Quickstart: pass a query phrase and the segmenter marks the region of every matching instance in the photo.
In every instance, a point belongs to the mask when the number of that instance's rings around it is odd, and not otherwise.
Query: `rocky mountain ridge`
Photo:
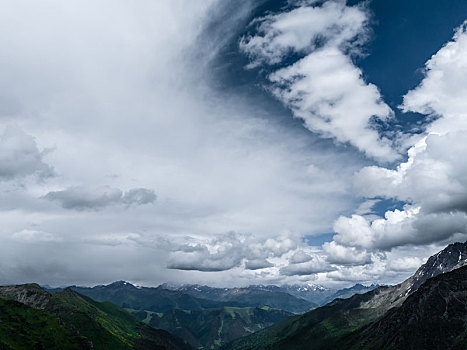
[[[421,266],[414,275],[398,285],[387,287],[379,287],[369,292],[362,294],[357,294],[347,299],[337,299],[326,305],[299,316],[291,317],[277,324],[242,339],[237,340],[227,345],[225,349],[235,350],[258,349],[301,349],[305,346],[314,349],[322,349],[337,348],[343,337],[347,336],[359,328],[364,327],[386,314],[390,309],[400,307],[412,293],[431,278],[459,269],[467,264],[467,242],[451,244],[443,250],[429,258],[426,263]]]

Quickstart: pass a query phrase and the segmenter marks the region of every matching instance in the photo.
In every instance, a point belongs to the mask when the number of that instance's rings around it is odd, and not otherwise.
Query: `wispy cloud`
[[[307,128],[325,137],[333,138],[342,143],[349,143],[367,155],[382,161],[392,161],[398,158],[397,152],[392,149],[390,140],[380,136],[372,123],[374,118],[384,122],[393,116],[393,112],[384,102],[377,87],[363,79],[361,70],[352,63],[351,55],[359,52],[361,45],[367,37],[369,15],[363,6],[347,6],[345,1],[327,1],[323,3],[304,3],[300,6],[276,15],[270,15],[252,23],[258,27],[255,34],[243,38],[239,46],[252,60],[248,67],[253,68],[263,64],[279,66],[267,77],[271,84],[269,88],[276,97],[292,110],[294,116],[303,120]],[[304,56],[296,60],[290,60],[291,55]]]

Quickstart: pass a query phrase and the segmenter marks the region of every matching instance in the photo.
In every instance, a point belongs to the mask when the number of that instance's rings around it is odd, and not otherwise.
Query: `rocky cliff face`
[[[430,278],[435,277],[439,275],[456,269],[463,266],[467,265],[467,242],[461,243],[457,242],[448,246],[438,253],[432,256],[417,270],[415,274],[403,282],[395,286],[387,288],[380,288],[376,289],[375,296],[368,301],[362,304],[361,308],[371,308],[384,307],[385,311],[391,307],[400,306],[410,294],[414,292],[425,282]]]
[[[412,289],[415,290],[429,278],[435,277],[440,274],[448,272],[461,267],[467,265],[467,242],[463,243],[455,243],[448,246],[440,252],[430,257],[426,263],[422,265],[410,279],[412,283]]]
[[[418,288],[416,292],[410,295],[400,307],[389,310],[383,317],[351,336],[341,347],[351,349],[441,349],[467,349],[467,285],[467,265],[447,273],[441,274],[429,280]],[[425,267],[433,268],[433,262],[439,263],[435,256]]]
[[[25,285],[8,286],[4,286],[0,287],[0,297],[11,300],[14,300],[28,306],[40,309],[45,309],[49,302],[50,302],[51,294],[42,289],[38,284],[23,284]]]

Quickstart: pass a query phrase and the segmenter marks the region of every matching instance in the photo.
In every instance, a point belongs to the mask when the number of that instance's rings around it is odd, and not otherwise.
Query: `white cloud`
[[[147,283],[208,278],[198,271],[167,270],[168,261],[175,267],[198,267],[205,270],[230,268],[226,273],[232,283],[252,274],[266,271],[278,279],[278,266],[249,271],[244,269],[277,263],[277,256],[293,250],[300,244],[302,235],[329,231],[336,215],[352,207],[351,187],[347,180],[363,163],[354,150],[328,148],[311,135],[281,122],[281,110],[274,115],[256,101],[235,94],[225,95],[209,86],[214,73],[211,62],[228,37],[208,30],[214,21],[222,23],[222,33],[231,34],[253,5],[246,4],[233,16],[216,1],[205,1],[201,4],[186,0],[142,1],[132,5],[122,1],[66,1],[49,0],[44,4],[21,0],[0,4],[0,73],[0,118],[7,124],[15,124],[32,136],[12,135],[22,140],[3,162],[1,186],[0,215],[2,219],[0,265],[5,266],[3,278],[16,282],[33,279],[43,283],[73,283],[84,280],[91,260],[103,270],[90,277],[87,283],[101,283],[100,279],[146,279]],[[161,238],[176,241],[187,235],[203,242],[230,231],[251,233],[250,249],[236,252],[233,258],[205,250],[191,253],[159,245]],[[24,230],[47,232],[61,238],[60,242],[42,241],[40,250],[31,255],[10,236]],[[22,180],[36,174],[45,181]],[[56,176],[44,179],[52,167]],[[77,267],[66,264],[72,255]],[[6,253],[11,250],[18,252],[17,257]],[[138,269],[147,266],[146,275]],[[225,280],[211,273],[212,279]],[[235,245],[224,251],[236,251]],[[44,270],[37,267],[44,260]],[[36,270],[34,279],[28,271]],[[114,258],[117,251],[122,261]]]
[[[242,96],[227,96],[211,89],[209,65],[242,15],[248,14],[251,3],[234,15],[235,21],[212,20],[223,23],[222,34],[208,35],[204,30],[213,14],[227,16],[214,0],[200,3],[186,0],[128,3],[124,1],[48,1],[46,6],[21,0],[0,5],[0,73],[0,116],[5,123],[19,126],[6,128],[0,142],[3,152],[0,156],[1,195],[0,263],[2,283],[35,281],[56,284],[108,282],[122,278],[152,285],[167,281],[227,284],[310,281],[368,281],[377,277],[392,281],[405,264],[413,269],[417,260],[403,260],[405,247],[460,238],[465,230],[465,144],[466,132],[463,103],[464,90],[449,87],[441,73],[455,66],[455,84],[463,86],[464,33],[459,31],[454,41],[430,61],[425,81],[405,98],[403,109],[433,112],[438,119],[427,127],[427,137],[409,151],[409,160],[395,169],[367,166],[356,175],[354,182],[359,194],[368,198],[351,218],[341,218],[335,223],[336,239],[321,249],[308,247],[301,240],[302,235],[329,232],[336,217],[354,208],[362,200],[353,198],[349,179],[366,161],[354,149],[317,142],[316,134],[352,145],[377,160],[394,160],[397,156],[389,141],[381,138],[371,125],[374,117],[384,122],[392,113],[375,86],[366,82],[352,60],[367,37],[368,14],[363,6],[347,6],[345,1],[301,1],[291,10],[256,21],[258,34],[242,39],[241,48],[251,57],[252,66],[265,64],[276,71],[270,75],[271,91],[317,134],[304,133],[281,123],[279,115],[272,115]],[[404,209],[389,211],[384,218],[373,218],[374,197],[395,198],[409,203]],[[302,57],[296,63],[280,68],[290,54]],[[436,248],[416,252],[419,260]],[[250,234],[229,234],[225,232],[246,232]]]
[[[307,262],[311,260],[312,258],[312,256],[304,251],[302,250],[298,250],[291,256],[290,261],[291,264],[295,264]]]
[[[340,265],[365,265],[371,263],[371,256],[366,250],[358,249],[352,246],[352,247],[336,244],[335,240],[331,242],[327,242],[323,244],[323,250],[327,255],[327,259],[330,263]]]
[[[467,125],[466,118],[467,112],[465,108],[466,104],[465,96],[467,95],[467,89],[465,82],[467,79],[467,63],[464,56],[467,49],[467,22],[457,28],[453,40],[444,45],[425,65],[425,77],[418,87],[406,94],[401,107],[403,111],[412,111],[428,115],[433,114],[441,117],[441,119],[432,123],[428,128],[431,131],[436,131],[442,133],[454,131],[453,125],[449,125],[451,121],[459,125],[463,130],[467,129]]]
[[[334,241],[343,246],[387,250],[399,246],[411,244],[427,244],[442,241],[454,236],[456,233],[467,233],[467,215],[462,212],[437,213],[425,214],[421,213],[419,207],[407,206],[402,210],[387,211],[384,218],[373,219],[370,223],[364,217],[353,214],[351,218],[341,217],[336,221],[335,230],[337,233],[334,237]]]
[[[303,54],[303,58],[288,66],[271,73],[268,78],[272,84],[270,88],[273,94],[292,110],[295,117],[303,119],[307,128],[325,137],[333,138],[342,143],[350,143],[368,156],[385,161],[398,159],[398,155],[391,147],[391,142],[379,135],[377,130],[371,124],[374,118],[384,121],[392,116],[392,111],[384,102],[377,87],[364,81],[361,70],[354,65],[349,55],[359,49],[359,45],[365,40],[368,16],[361,6],[347,6],[345,1],[328,1],[321,4],[303,5],[288,12],[268,16],[262,19],[258,29],[258,34],[244,38],[240,46],[252,59],[251,67],[262,63],[278,64],[291,52]]]
[[[268,238],[264,240],[253,236],[231,232],[230,234],[218,235],[211,239],[199,239],[191,237],[183,237],[182,239],[168,243],[168,249],[170,249],[170,260],[168,264],[168,269],[207,271],[222,271],[241,266],[244,262],[246,270],[257,270],[275,266],[267,259],[274,258],[279,258],[297,248],[297,243],[286,237]]]
[[[300,276],[311,275],[315,274],[334,270],[334,268],[329,265],[326,261],[315,256],[313,259],[307,262],[299,263],[295,264],[291,264],[280,269],[280,273],[286,276]]]
[[[249,67],[254,67],[262,63],[277,64],[288,54],[295,52],[307,54],[313,51],[318,47],[322,45],[338,47],[344,50],[351,48],[350,41],[359,36],[364,36],[364,27],[368,19],[366,14],[362,7],[352,7],[346,6],[345,1],[326,1],[321,6],[317,6],[312,2],[304,3],[300,6],[287,12],[271,15],[255,20],[253,24],[259,23],[257,34],[242,38],[240,45],[241,49],[251,57],[252,61]]]
[[[360,204],[355,213],[359,215],[371,215],[373,212],[373,207],[381,200],[377,199],[374,199],[370,200],[366,200]]]
[[[408,245],[424,245],[434,243],[440,244],[459,239],[464,240],[467,236],[467,161],[465,155],[467,151],[467,89],[467,65],[465,59],[467,52],[467,40],[466,23],[456,30],[453,39],[437,52],[426,64],[425,77],[418,87],[408,93],[404,98],[403,110],[427,114],[435,120],[426,125],[426,133],[420,136],[409,150],[407,161],[398,165],[395,170],[376,166],[365,167],[354,176],[354,186],[362,196],[391,198],[408,203],[400,210],[386,211],[384,218],[366,218],[360,215],[338,218],[333,229],[338,233],[334,237],[335,244],[363,249],[386,250]],[[399,263],[394,263],[392,269],[400,269]]]
[[[18,241],[26,243],[49,242],[57,242],[61,241],[60,237],[57,237],[57,235],[47,232],[38,231],[25,229],[21,231],[13,233],[12,238]]]
[[[394,271],[413,271],[418,269],[424,262],[423,260],[417,257],[412,257],[408,256],[410,257],[403,257],[395,259],[390,261],[388,265],[389,269],[393,270]]]

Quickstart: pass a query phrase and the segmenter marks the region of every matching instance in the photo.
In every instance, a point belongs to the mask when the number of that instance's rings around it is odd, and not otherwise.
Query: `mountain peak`
[[[461,243],[460,241],[447,246],[446,248],[429,258],[426,263],[422,265],[412,277],[414,281],[412,290],[416,289],[425,281],[442,273],[448,272],[463,266],[467,265],[467,242]]]
[[[122,280],[111,283],[106,287],[128,287],[137,288],[134,285],[126,281]]]

